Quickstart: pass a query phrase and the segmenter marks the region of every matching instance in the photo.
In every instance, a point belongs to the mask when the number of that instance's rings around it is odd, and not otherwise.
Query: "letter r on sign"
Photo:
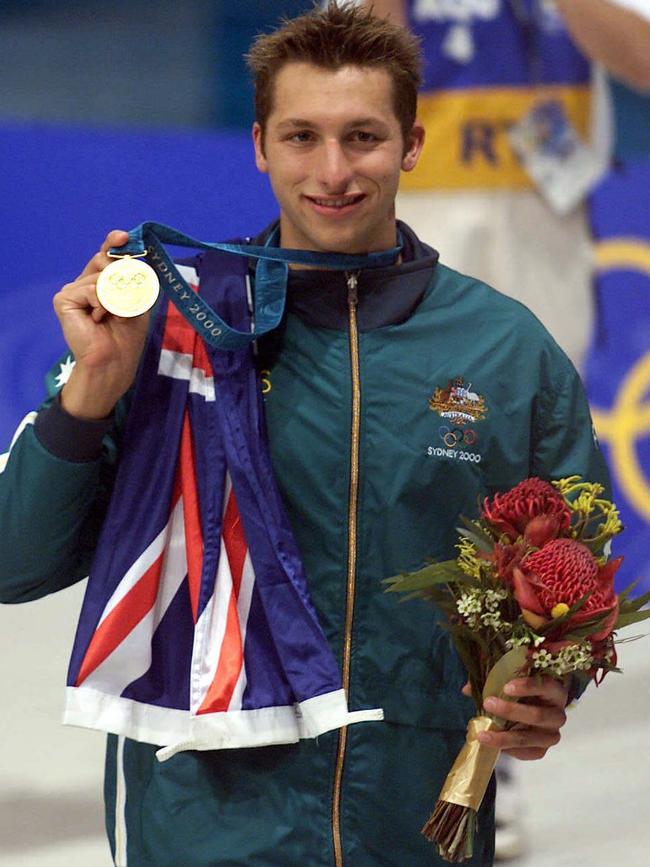
[[[473,120],[463,125],[462,130],[462,149],[461,158],[464,163],[471,163],[478,155],[482,155],[490,164],[496,165],[497,159],[494,143],[496,129],[491,123]]]

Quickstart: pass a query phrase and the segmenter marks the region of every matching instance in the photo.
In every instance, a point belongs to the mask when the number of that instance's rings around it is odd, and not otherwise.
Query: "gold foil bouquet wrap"
[[[608,542],[622,530],[615,505],[602,497],[603,487],[573,476],[551,483],[535,478],[526,479],[507,492],[485,499],[474,522],[462,517],[457,559],[430,565],[418,571],[387,579],[388,590],[428,599],[443,612],[456,649],[465,666],[477,713],[469,722],[467,740],[447,778],[432,815],[421,831],[438,846],[441,857],[450,862],[465,862],[472,857],[477,814],[498,757],[497,749],[479,743],[476,736],[482,731],[507,729],[511,724],[483,711],[486,697],[508,698],[502,690],[511,679],[539,674],[572,681],[572,692],[577,695],[591,678],[599,684],[609,671],[616,671],[615,630],[650,617],[650,612],[641,610],[650,600],[650,592],[633,600],[629,597],[634,584],[617,596],[613,579],[622,559],[607,559]]]
[[[478,733],[500,729],[494,720],[486,716],[472,717],[468,724],[466,743],[459,753],[446,779],[433,813],[423,829],[424,836],[437,841],[442,852],[459,852],[462,861],[471,856],[471,849],[466,853],[467,842],[472,843],[474,822],[499,756],[499,750],[481,743],[477,739]],[[460,847],[464,841],[466,847]]]

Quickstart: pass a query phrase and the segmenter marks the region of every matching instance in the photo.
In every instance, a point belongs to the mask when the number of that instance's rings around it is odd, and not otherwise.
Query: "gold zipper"
[[[347,273],[350,359],[352,387],[352,400],[349,494],[348,509],[348,543],[347,588],[342,667],[342,678],[343,688],[347,697],[349,693],[353,617],[356,579],[357,539],[357,512],[359,477],[359,454],[361,395],[357,317],[358,296],[357,291],[358,273]],[[340,823],[341,805],[341,787],[347,740],[347,727],[342,727],[339,731],[339,736],[335,766],[332,811],[332,826],[334,859],[335,867],[343,867],[343,860]]]

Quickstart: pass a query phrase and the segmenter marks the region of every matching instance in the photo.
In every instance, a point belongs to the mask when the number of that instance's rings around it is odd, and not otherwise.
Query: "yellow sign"
[[[419,94],[418,119],[424,124],[426,131],[424,147],[415,170],[401,174],[400,187],[403,191],[420,191],[430,189],[482,188],[530,188],[533,184],[521,166],[508,140],[508,129],[531,110],[538,101],[553,99],[560,101],[567,116],[582,138],[588,138],[590,99],[590,85],[549,85],[541,87],[517,86],[496,88],[482,87],[457,89]]]
[[[644,520],[650,522],[650,481],[638,457],[636,443],[643,437],[650,434],[650,350],[633,365],[621,382],[616,398],[610,410],[592,409],[594,423],[599,436],[610,445],[611,452],[611,467],[630,504]],[[597,266],[604,270],[638,270],[650,275],[650,245],[643,241],[631,238],[614,238],[598,245],[595,252]]]
[[[650,434],[650,351],[632,367],[623,381],[611,410],[592,410],[594,422],[598,435],[610,445],[612,468],[630,504],[646,521],[650,522],[650,480],[645,474],[637,455],[636,443],[642,436]]]

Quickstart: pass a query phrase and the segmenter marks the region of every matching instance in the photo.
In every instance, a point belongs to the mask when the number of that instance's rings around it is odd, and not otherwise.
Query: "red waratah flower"
[[[512,583],[514,567],[519,565],[527,551],[527,547],[523,544],[504,544],[497,542],[494,546],[492,554],[487,556],[493,563],[497,574],[500,579],[511,585]]]
[[[525,535],[528,542],[535,547],[541,547],[550,539],[554,538],[569,527],[571,511],[561,494],[549,483],[533,476],[521,482],[508,492],[496,495],[490,500],[486,498],[483,505],[482,516],[501,534],[507,536],[511,543]]]
[[[582,608],[560,626],[559,635],[551,633],[551,637],[557,639],[582,623],[593,618],[605,617],[604,621],[589,638],[593,641],[603,640],[611,632],[618,614],[618,599],[614,590],[614,575],[623,558],[617,558],[600,567],[589,549],[584,545],[572,539],[563,538],[550,540],[542,548],[527,555],[513,570],[513,591],[527,622],[535,628],[548,623],[566,612],[570,607],[587,594],[591,593]]]

